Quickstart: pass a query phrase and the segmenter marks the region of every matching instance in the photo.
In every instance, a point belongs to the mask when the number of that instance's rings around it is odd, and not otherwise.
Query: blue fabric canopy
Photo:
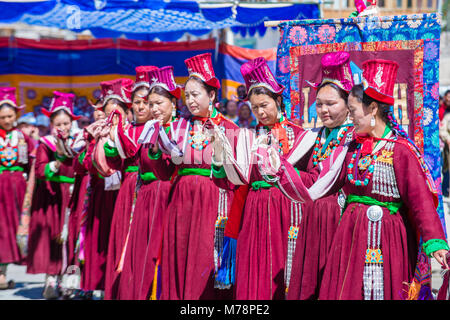
[[[214,5],[200,4],[194,1],[174,0],[170,1],[156,0],[93,0],[89,1],[69,0],[49,0],[37,2],[0,2],[0,23],[12,23],[17,22],[34,25],[67,29],[78,32],[89,30],[98,38],[125,36],[130,39],[145,40],[151,40],[158,38],[163,41],[174,41],[183,36],[185,32],[198,36],[206,34],[215,29],[232,27],[233,32],[253,35],[257,32],[262,36],[265,32],[264,21],[271,20],[291,20],[320,18],[319,8],[317,4],[298,4],[236,5],[232,4]]]

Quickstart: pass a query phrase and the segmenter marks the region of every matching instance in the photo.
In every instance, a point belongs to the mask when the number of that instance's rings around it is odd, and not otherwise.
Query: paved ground
[[[0,300],[37,300],[42,299],[42,292],[44,287],[45,275],[41,274],[34,275],[26,273],[26,267],[17,265],[9,265],[7,272],[7,279],[14,279],[17,288],[9,290],[0,290]],[[432,258],[432,289],[439,289],[442,283],[442,279],[440,274],[441,268],[436,261]],[[450,212],[449,208],[450,204],[450,198],[444,198],[444,205],[447,230],[447,234],[450,238]]]
[[[40,274],[34,275],[26,273],[26,266],[13,265],[9,264],[7,271],[7,280],[13,279],[16,283],[16,288],[9,290],[0,290],[0,300],[37,300],[42,299],[42,293],[44,285],[45,278],[45,274]]]

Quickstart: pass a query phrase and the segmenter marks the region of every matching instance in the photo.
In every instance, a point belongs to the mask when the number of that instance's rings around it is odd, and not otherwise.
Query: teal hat
[[[18,124],[24,123],[32,125],[36,125],[36,119],[33,112],[29,112],[20,117],[17,121]]]

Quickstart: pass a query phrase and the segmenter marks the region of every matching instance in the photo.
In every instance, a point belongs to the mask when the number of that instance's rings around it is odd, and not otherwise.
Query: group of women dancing
[[[102,96],[93,106],[95,121],[74,137],[72,131],[74,95],[55,91],[50,108],[42,111],[50,118],[52,133],[41,138],[36,148],[14,124],[18,110],[14,88],[0,88],[0,286],[7,289],[6,264],[13,263],[26,265],[28,274],[46,273],[44,299],[58,299],[61,295],[62,277],[70,267],[78,266],[81,276],[80,288],[85,292],[102,290],[105,299],[146,300],[150,299],[175,300],[226,299],[363,300],[433,298],[428,287],[416,279],[417,270],[426,270],[432,256],[446,269],[449,248],[437,211],[437,191],[420,152],[396,120],[392,110],[398,63],[385,60],[368,60],[363,63],[363,83],[354,85],[347,52],[336,52],[323,55],[321,82],[307,84],[315,89],[317,114],[324,126],[307,131],[286,118],[282,94],[284,87],[277,82],[263,57],[245,62],[241,68],[252,112],[258,123],[256,129],[240,128],[216,109],[220,81],[215,75],[210,54],[200,54],[185,60],[189,77],[182,87],[174,82],[173,67],[138,66],[135,81],[123,78],[100,83]],[[26,190],[33,188],[26,251],[19,249],[16,239]],[[177,117],[176,103],[183,93],[190,116]]]

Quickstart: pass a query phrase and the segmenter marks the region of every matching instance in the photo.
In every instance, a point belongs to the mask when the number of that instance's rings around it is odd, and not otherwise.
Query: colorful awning
[[[163,41],[174,41],[183,36],[185,32],[199,36],[210,32],[215,29],[233,27],[233,32],[244,34],[248,31],[250,35],[255,33],[264,34],[265,30],[263,23],[268,20],[294,20],[319,18],[319,8],[317,3],[303,4],[276,3],[272,4],[237,4],[232,3],[214,4],[204,4],[193,1],[174,0],[170,1],[156,0],[96,0],[90,1],[68,0],[43,0],[26,2],[0,1],[0,23],[22,23],[33,25],[66,29],[78,32],[90,30],[96,38],[111,37],[115,38],[124,35],[129,39],[150,40],[157,38]]]

